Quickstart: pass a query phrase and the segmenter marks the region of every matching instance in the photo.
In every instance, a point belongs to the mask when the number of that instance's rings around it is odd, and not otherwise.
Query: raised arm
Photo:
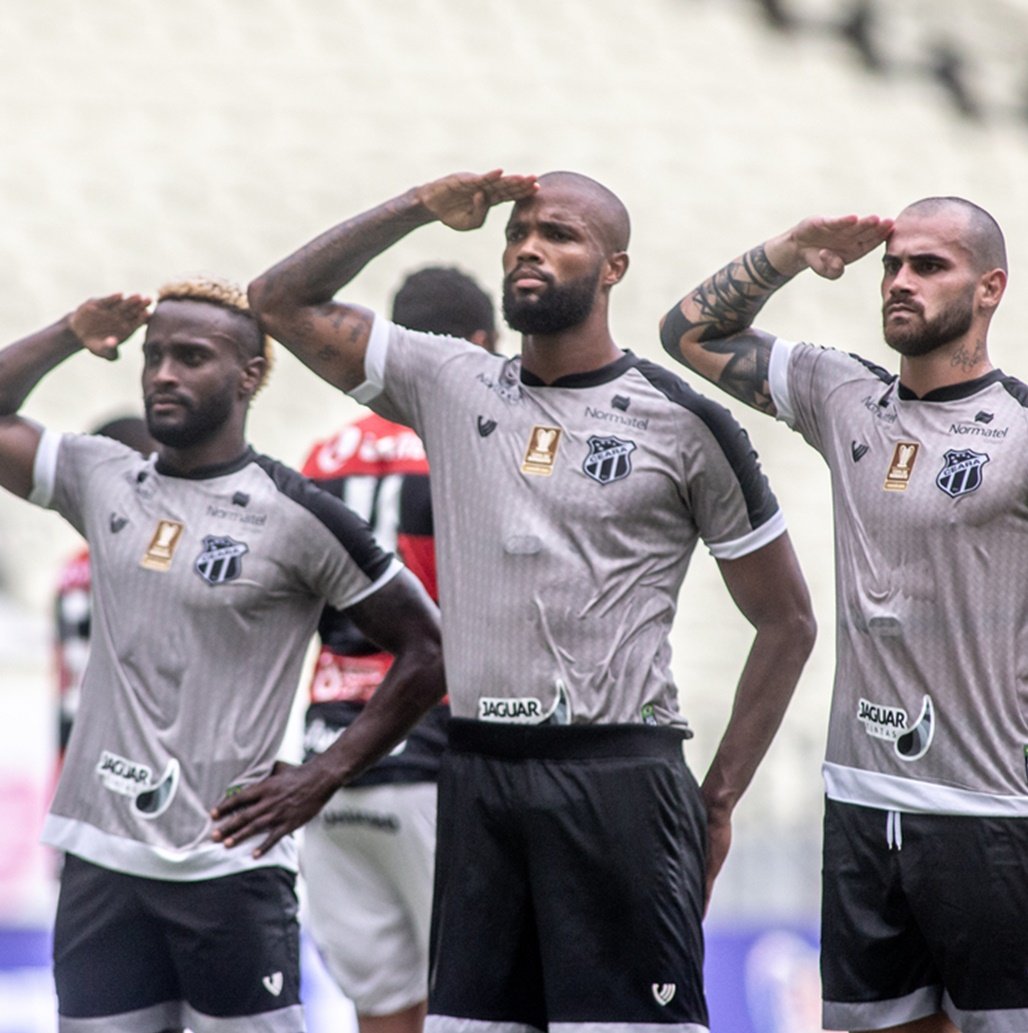
[[[70,356],[84,348],[104,358],[115,359],[119,345],[146,321],[149,299],[136,295],[116,294],[86,301],[73,312],[46,328],[13,343],[0,352],[0,487],[25,498],[31,493],[33,465],[41,433],[38,425],[17,415],[26,398],[45,375]]]
[[[405,569],[374,594],[345,611],[365,635],[394,656],[394,662],[357,719],[331,747],[302,766],[279,763],[269,777],[223,799],[211,813],[217,823],[212,837],[230,847],[257,834],[265,837],[253,853],[258,857],[276,842],[314,817],[337,789],[357,776],[398,743],[427,711],[444,696],[445,688],[437,610],[416,578]]]
[[[322,378],[346,392],[364,381],[364,357],[372,324],[372,314],[361,306],[333,301],[335,294],[355,277],[368,262],[416,228],[436,220],[459,231],[481,227],[491,206],[530,195],[535,189],[535,176],[504,175],[500,169],[483,174],[456,173],[416,188],[328,230],[257,278],[249,287],[250,304],[268,333],[278,340]]]
[[[732,812],[751,781],[778,728],[815,639],[816,627],[808,592],[788,535],[783,534],[767,545],[739,559],[718,561],[721,574],[737,607],[757,631],[738,683],[729,721],[701,788],[708,816],[707,902],[715,879],[730,849]]]
[[[846,216],[839,218],[811,218],[740,256],[695,288],[665,315],[660,324],[662,346],[674,358],[746,404],[772,415],[776,412],[769,389],[768,370],[774,335],[752,328],[753,321],[771,295],[806,267],[831,280],[842,275],[846,265],[867,254],[885,240],[892,228],[892,220],[869,217]]]

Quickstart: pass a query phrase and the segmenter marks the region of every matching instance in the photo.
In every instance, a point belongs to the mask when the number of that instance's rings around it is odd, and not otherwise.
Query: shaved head
[[[542,189],[552,186],[574,192],[588,215],[590,222],[610,253],[627,251],[630,235],[630,219],[626,208],[617,195],[596,180],[582,174],[568,171],[553,171],[540,176],[538,181]]]
[[[921,199],[909,205],[900,213],[900,217],[908,214],[918,217],[930,217],[941,213],[961,215],[965,221],[965,231],[962,242],[970,253],[976,271],[985,272],[998,268],[1007,273],[1008,268],[1004,236],[996,220],[983,208],[963,198],[952,196],[941,196]]]

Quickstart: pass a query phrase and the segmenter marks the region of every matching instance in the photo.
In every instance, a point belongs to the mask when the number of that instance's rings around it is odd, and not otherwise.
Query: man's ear
[[[612,254],[606,259],[607,271],[603,278],[603,284],[609,288],[620,282],[626,274],[629,264],[629,257],[626,251],[620,251]]]
[[[1007,281],[1007,275],[1004,270],[997,268],[983,275],[979,282],[977,294],[979,305],[990,313],[997,307],[1004,293]]]
[[[253,396],[261,385],[264,376],[267,363],[263,356],[255,356],[247,360],[242,367],[240,383],[240,392],[245,396]]]

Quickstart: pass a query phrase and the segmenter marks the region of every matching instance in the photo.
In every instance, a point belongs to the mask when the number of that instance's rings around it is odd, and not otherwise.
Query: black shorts
[[[467,1029],[465,1019],[486,1021],[496,1027],[602,1023],[609,1029],[646,1023],[675,1025],[683,1033],[703,1033],[708,1021],[702,982],[703,944],[701,923],[704,891],[706,815],[698,789],[684,762],[681,734],[671,729],[636,726],[522,727],[454,719],[440,777],[437,864],[433,917],[428,1030]]]
[[[210,880],[183,882],[150,879],[107,870],[69,854],[63,867],[54,934],[54,965],[61,1033],[91,1033],[116,1026],[120,1033],[144,1033],[186,1027],[196,1033],[240,1030],[240,1018],[259,1016],[259,1029],[268,1033],[299,1033],[304,1027],[299,998],[299,942],[294,875],[278,867],[259,868]]]
[[[827,800],[825,820],[822,919],[822,973],[825,1029],[878,1029],[906,1022],[944,1010],[959,1028],[988,1033],[1028,1030],[1028,819],[898,813]]]

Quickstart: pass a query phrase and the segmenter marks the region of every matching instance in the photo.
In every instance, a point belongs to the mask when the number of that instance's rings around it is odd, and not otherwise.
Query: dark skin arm
[[[731,814],[750,783],[777,730],[815,640],[816,626],[807,589],[788,535],[784,533],[769,544],[739,559],[717,561],[723,578],[736,606],[757,631],[737,686],[730,718],[701,788],[708,815],[708,844],[706,901],[708,905],[713,884],[727,856],[731,841]]]
[[[530,195],[536,188],[533,176],[503,175],[499,169],[485,174],[456,173],[416,188],[328,230],[251,282],[248,292],[250,303],[265,329],[322,378],[342,390],[352,390],[364,381],[364,357],[373,323],[373,313],[359,306],[333,300],[336,293],[357,275],[368,262],[416,228],[437,220],[459,231],[481,227],[491,206]]]
[[[864,256],[888,238],[893,221],[874,216],[864,217],[848,216],[839,218],[810,218],[732,261],[685,296],[660,322],[661,343],[671,356],[749,406],[771,415],[776,415],[768,381],[768,371],[774,335],[751,327],[752,323],[770,297],[803,269],[809,268],[827,280],[842,276],[846,265]]]
[[[33,465],[42,429],[36,424],[17,415],[27,397],[44,376],[72,355],[84,348],[104,358],[116,359],[118,346],[146,321],[149,300],[138,295],[126,296],[116,294],[86,301],[73,312],[50,326],[13,343],[0,352],[0,486],[24,499],[32,490]]]
[[[302,766],[278,763],[270,776],[222,799],[211,812],[217,825],[211,837],[231,847],[253,836],[264,836],[253,856],[259,857],[279,840],[314,817],[337,789],[356,777],[403,739],[423,715],[445,695],[445,688],[437,610],[416,578],[405,569],[372,595],[345,611],[365,635],[395,657],[391,668],[357,719],[330,748]]]

